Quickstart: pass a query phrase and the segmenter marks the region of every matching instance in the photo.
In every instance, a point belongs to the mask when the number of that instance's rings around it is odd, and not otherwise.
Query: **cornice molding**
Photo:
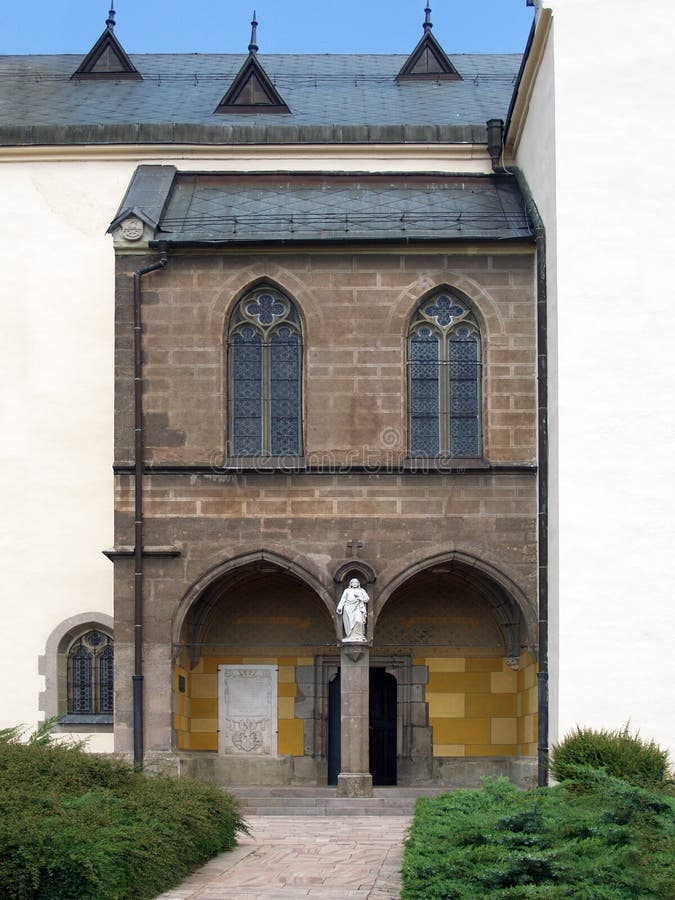
[[[0,146],[0,161],[12,162],[55,161],[104,161],[163,162],[167,160],[216,160],[224,164],[243,163],[247,170],[251,171],[251,160],[298,160],[304,164],[313,159],[324,169],[328,160],[334,160],[334,168],[338,170],[342,160],[373,160],[373,172],[382,169],[389,170],[391,163],[424,162],[424,171],[429,171],[430,163],[455,163],[465,161],[480,164],[480,173],[492,174],[491,161],[485,143],[427,144],[419,143],[377,144],[314,144],[266,143],[250,145],[136,144],[102,145],[87,144],[61,145]]]

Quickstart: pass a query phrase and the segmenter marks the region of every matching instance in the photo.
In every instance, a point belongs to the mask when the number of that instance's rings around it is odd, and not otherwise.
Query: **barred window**
[[[114,647],[112,638],[101,631],[90,630],[75,640],[68,651],[67,660],[67,711],[69,715],[108,714],[113,713],[114,681],[113,667],[114,661]]]
[[[234,456],[296,456],[302,453],[301,389],[302,373],[302,337],[299,316],[292,301],[279,291],[269,287],[259,287],[244,297],[235,308],[230,325],[228,337],[229,426],[228,453]]]
[[[409,453],[416,456],[479,457],[481,452],[481,394],[482,372],[480,332],[474,317],[466,304],[448,292],[441,292],[422,302],[413,318],[408,337]]]

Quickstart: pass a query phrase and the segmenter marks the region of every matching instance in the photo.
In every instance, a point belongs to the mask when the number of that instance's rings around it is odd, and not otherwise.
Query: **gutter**
[[[135,767],[142,768],[144,755],[143,732],[143,590],[144,568],[143,491],[144,461],[143,400],[143,380],[142,303],[141,279],[147,274],[165,267],[168,261],[168,251],[162,247],[159,260],[134,272],[133,280],[134,328],[134,526],[134,673],[132,677],[133,719],[133,750]]]
[[[538,689],[538,786],[545,786],[548,782],[549,760],[549,638],[548,569],[548,491],[549,469],[548,414],[547,298],[546,237],[545,227],[523,172],[515,166],[512,171],[525,200],[527,212],[534,226],[536,246],[537,280],[537,328],[538,484],[538,601],[539,619],[538,638],[539,654]]]
[[[542,786],[548,785],[549,743],[549,677],[548,530],[548,490],[549,468],[548,422],[547,293],[546,229],[524,174],[518,167],[506,167],[503,162],[504,152],[504,121],[497,119],[487,121],[488,135],[488,149],[495,173],[508,174],[515,178],[524,200],[526,213],[534,229],[536,253],[537,393],[537,452],[538,474],[538,653],[538,762],[537,785]]]

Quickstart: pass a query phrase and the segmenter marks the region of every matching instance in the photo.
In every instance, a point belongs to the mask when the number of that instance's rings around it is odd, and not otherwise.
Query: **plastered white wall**
[[[554,218],[556,265],[549,273],[549,297],[557,327],[557,415],[559,515],[553,534],[559,541],[559,726],[562,734],[575,726],[618,727],[630,720],[631,727],[671,748],[675,747],[672,648],[675,630],[670,567],[674,535],[675,479],[675,362],[672,355],[675,318],[671,281],[671,238],[675,185],[672,173],[675,133],[670,113],[675,67],[670,40],[675,26],[675,10],[670,2],[623,0],[552,0],[543,5],[553,9],[553,54],[540,71],[541,87],[549,90],[553,71],[556,175],[554,199],[541,179],[542,160],[552,152],[538,141],[552,112],[534,104],[518,156],[549,226]]]
[[[313,148],[208,150],[203,154],[188,148],[180,158],[149,148],[113,148],[102,154],[91,148],[0,149],[0,195],[5,213],[0,219],[1,322],[0,333],[0,415],[3,437],[0,447],[0,567],[4,599],[0,606],[0,632],[4,637],[4,651],[0,658],[0,682],[4,685],[0,707],[0,728],[17,724],[33,726],[43,718],[38,705],[45,678],[38,673],[38,657],[44,654],[47,638],[61,621],[90,609],[112,615],[112,564],[101,553],[113,543],[113,407],[114,257],[111,237],[105,234],[139,162],[172,164],[182,169],[389,171],[424,169],[424,155],[419,148],[410,147],[346,148],[344,155]],[[486,149],[468,146],[461,148],[431,148],[427,165],[440,172],[490,171]],[[112,735],[100,734],[92,737],[91,749],[112,750]]]

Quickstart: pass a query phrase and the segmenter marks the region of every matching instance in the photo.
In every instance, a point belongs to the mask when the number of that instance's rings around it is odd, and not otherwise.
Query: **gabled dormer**
[[[257,56],[257,23],[254,11],[250,44],[248,48],[249,53],[247,58],[230,87],[216,108],[215,113],[237,114],[274,113],[289,114],[290,110],[265,71]]]
[[[75,79],[128,80],[142,80],[142,76],[134,66],[114,33],[115,19],[114,0],[111,0],[111,5],[106,23],[106,29],[84,59],[71,78]]]
[[[397,81],[440,80],[462,80],[460,75],[441,46],[432,33],[431,9],[427,3],[425,10],[425,21],[423,25],[423,36],[404,64],[397,76]]]

